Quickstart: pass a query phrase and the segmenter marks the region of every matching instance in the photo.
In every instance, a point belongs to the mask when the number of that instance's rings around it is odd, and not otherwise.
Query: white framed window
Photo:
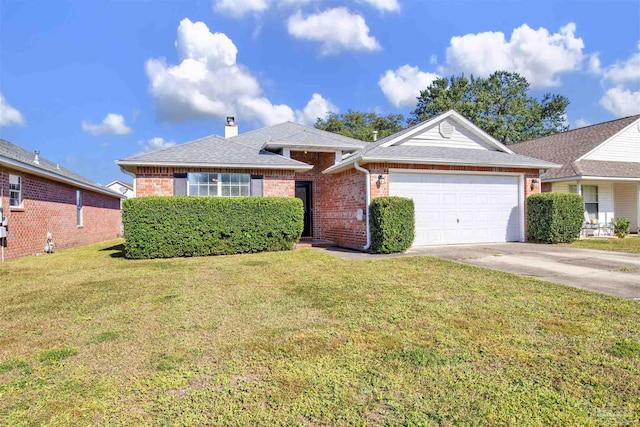
[[[584,201],[585,211],[587,212],[589,219],[598,219],[599,204],[598,195],[598,186],[586,185],[582,185],[582,196]],[[570,192],[577,193],[577,185],[570,185],[569,188]]]
[[[22,197],[21,180],[21,176],[9,174],[9,190],[10,206],[21,207],[22,205]]]
[[[76,223],[79,227],[83,225],[83,208],[82,191],[77,189],[76,194]]]
[[[187,194],[191,196],[238,197],[245,196],[249,196],[250,192],[250,174],[218,173],[188,173],[188,187]]]

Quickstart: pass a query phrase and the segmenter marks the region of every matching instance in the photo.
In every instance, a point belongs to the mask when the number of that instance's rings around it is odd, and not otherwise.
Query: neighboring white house
[[[117,180],[105,186],[106,187],[116,192],[125,196],[125,198],[131,198],[135,196],[134,192],[133,185],[129,183]]]
[[[552,169],[541,176],[543,191],[573,192],[583,195],[586,215],[601,224],[609,223],[612,218],[625,217],[632,221],[631,231],[637,233],[640,220],[640,115],[636,115],[511,145],[510,148],[517,153],[557,163],[563,166],[559,169]]]

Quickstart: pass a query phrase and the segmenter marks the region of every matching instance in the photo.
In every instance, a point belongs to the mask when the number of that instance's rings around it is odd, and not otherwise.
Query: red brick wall
[[[198,172],[223,173],[246,173],[264,176],[263,187],[264,196],[273,197],[295,197],[295,190],[294,175],[293,171],[264,170],[256,169],[235,169],[212,168],[138,167],[135,180],[136,197],[157,196],[173,196],[173,173]]]
[[[320,174],[321,184],[326,191],[321,201],[321,214],[323,227],[322,234],[323,238],[334,242],[343,247],[355,249],[361,249],[366,243],[366,215],[360,222],[357,218],[357,210],[361,209],[366,214],[366,203],[365,174],[352,168],[336,174]],[[319,167],[322,171],[335,163],[335,154],[321,156]]]
[[[43,252],[46,241],[47,232],[52,232],[56,250],[88,244],[116,238],[119,234],[121,221],[120,208],[120,199],[87,190],[81,189],[83,198],[83,227],[76,226],[76,187],[17,171],[4,167],[0,167],[0,186],[3,190],[2,204],[8,225],[5,253],[5,259],[13,258]],[[9,174],[18,175],[22,177],[22,208],[10,208],[9,203]]]

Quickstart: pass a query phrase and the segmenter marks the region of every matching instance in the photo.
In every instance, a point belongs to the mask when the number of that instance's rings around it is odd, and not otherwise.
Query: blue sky
[[[415,106],[415,96],[437,76],[463,73],[481,76],[501,68],[522,73],[533,84],[532,94],[559,93],[569,98],[568,121],[574,127],[640,113],[640,1],[527,1],[330,0],[74,1],[22,1],[0,0],[0,137],[30,150],[40,149],[41,155],[103,184],[116,179],[131,179],[121,173],[113,161],[144,151],[223,132],[224,117],[235,114],[241,132],[289,119],[310,125],[328,111],[345,112],[349,109],[408,115]]]

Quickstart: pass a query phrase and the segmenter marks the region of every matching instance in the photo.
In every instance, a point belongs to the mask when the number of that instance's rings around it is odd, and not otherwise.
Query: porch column
[[[581,181],[579,180],[577,181],[576,190],[578,195],[582,196],[582,188]]]

